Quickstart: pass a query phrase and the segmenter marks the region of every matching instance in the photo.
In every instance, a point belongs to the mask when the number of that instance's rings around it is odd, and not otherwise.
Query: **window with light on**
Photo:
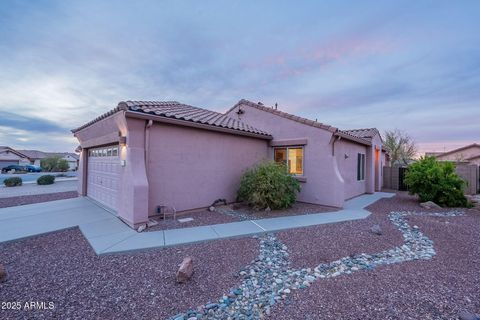
[[[304,147],[288,147],[284,148],[274,148],[274,160],[278,163],[282,163],[286,165],[290,174],[299,175],[303,175]]]

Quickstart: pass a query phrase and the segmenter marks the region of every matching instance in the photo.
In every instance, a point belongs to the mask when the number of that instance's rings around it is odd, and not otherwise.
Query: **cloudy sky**
[[[121,100],[172,100],[223,112],[242,98],[270,105],[278,103],[280,109],[342,128],[378,127],[381,131],[397,128],[406,131],[415,138],[422,151],[440,151],[480,141],[480,1],[322,1],[97,1],[18,1],[2,0],[0,4],[0,145],[49,151],[72,151],[77,144],[70,130],[113,108]]]

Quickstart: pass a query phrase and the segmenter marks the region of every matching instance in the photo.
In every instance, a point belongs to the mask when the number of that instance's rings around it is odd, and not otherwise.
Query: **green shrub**
[[[421,202],[432,201],[442,206],[453,207],[463,207],[470,206],[464,194],[465,181],[458,176],[455,171],[455,164],[451,162],[439,162],[433,157],[425,157],[410,166],[405,176],[405,182],[409,189],[409,193],[418,195]]]
[[[10,187],[21,186],[22,184],[22,179],[19,177],[12,177],[4,180],[4,184],[6,187]]]
[[[55,180],[55,176],[51,175],[42,175],[44,176],[40,176],[37,180],[37,184],[40,185],[48,185],[53,184]]]
[[[63,172],[68,171],[69,167],[68,161],[64,159],[63,159],[59,156],[50,156],[52,157],[48,157],[41,160],[41,166],[42,170],[47,172],[58,171]]]
[[[286,167],[271,161],[262,163],[256,167],[249,170],[243,175],[237,195],[237,200],[246,202],[251,206],[257,209],[266,209],[267,207],[271,209],[280,209],[287,208],[293,205],[296,199],[296,193],[300,191],[300,187],[299,183],[293,176],[289,174]]]
[[[57,163],[57,167],[58,171],[63,172],[64,172],[68,171],[69,167],[68,161],[64,159],[59,159]]]

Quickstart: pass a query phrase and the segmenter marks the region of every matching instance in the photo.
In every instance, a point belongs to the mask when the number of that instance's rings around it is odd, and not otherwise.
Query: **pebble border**
[[[319,279],[330,278],[362,270],[370,270],[382,265],[398,263],[415,260],[430,260],[436,255],[433,241],[424,235],[416,225],[411,226],[406,222],[405,217],[415,216],[452,217],[463,215],[462,211],[451,211],[443,213],[413,212],[391,212],[388,216],[389,220],[397,227],[404,237],[404,245],[374,254],[359,254],[342,258],[326,264],[321,264],[314,268],[305,268],[298,270],[291,269],[289,259],[288,248],[283,244],[272,234],[267,234],[260,237],[260,253],[257,258],[239,272],[242,282],[239,287],[232,290],[216,302],[208,303],[197,308],[168,318],[172,320],[219,319],[262,319],[266,315],[270,315],[271,307],[278,301],[283,300],[294,290],[306,288]]]

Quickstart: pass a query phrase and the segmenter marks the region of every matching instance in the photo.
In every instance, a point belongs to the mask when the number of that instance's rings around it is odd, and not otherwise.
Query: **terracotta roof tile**
[[[270,108],[272,107],[267,107],[260,103],[255,103],[251,101],[245,99],[241,99],[241,100],[226,112],[227,113],[241,105],[245,105],[253,107],[258,109],[264,111],[298,122],[311,126],[321,128],[327,130],[331,132],[336,132],[338,129],[329,125],[301,117],[284,112],[280,111],[281,110]]]
[[[357,137],[364,138],[372,138],[376,135],[379,134],[378,130],[375,128],[365,128],[363,129],[359,129],[345,130],[341,130],[344,132],[352,135]]]
[[[161,117],[191,122],[229,129],[235,131],[241,131],[270,137],[270,134],[262,130],[256,128],[224,114],[196,107],[184,104],[174,101],[127,101],[120,102],[116,108],[108,112],[80,127],[71,131],[76,132],[84,128],[121,110],[140,113],[149,114]]]

